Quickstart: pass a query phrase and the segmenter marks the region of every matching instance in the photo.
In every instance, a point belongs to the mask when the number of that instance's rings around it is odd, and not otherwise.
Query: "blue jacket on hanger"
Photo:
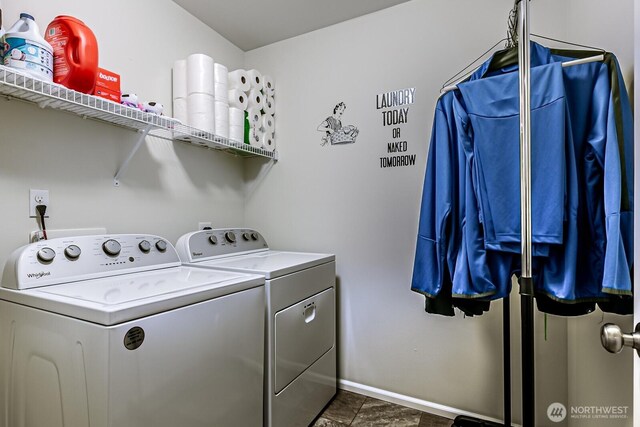
[[[499,243],[520,243],[520,178],[518,165],[520,156],[519,131],[519,82],[517,74],[511,73],[468,82],[458,85],[465,103],[465,109],[459,109],[460,127],[465,129],[464,143],[475,153],[476,159],[474,175],[478,179],[473,185],[480,203],[480,220],[484,226],[485,246],[489,249],[501,250]],[[567,190],[565,179],[565,99],[562,70],[559,63],[533,68],[531,78],[532,152],[532,239],[533,243],[562,244]]]
[[[622,81],[614,56],[615,73],[609,73],[611,64],[593,63],[562,69],[571,127],[567,127],[566,141],[574,141],[569,145],[548,143],[549,153],[555,150],[553,166],[558,172],[542,178],[553,196],[554,203],[544,207],[554,218],[546,223],[547,215],[533,215],[542,224],[534,225],[534,234],[544,226],[554,226],[555,239],[560,236],[560,244],[548,242],[534,245],[536,279],[538,289],[558,301],[603,300],[606,296],[602,291],[623,295],[630,293],[631,238],[632,185],[620,185],[632,182],[633,134],[631,113],[626,92],[622,84],[614,98],[609,83],[612,74]],[[514,152],[492,152],[491,142],[484,139],[477,146],[461,149],[462,141],[467,138],[470,124],[472,131],[496,137],[490,130],[492,121],[498,122],[504,106],[498,107],[501,88],[482,89],[483,84],[460,84],[462,94],[450,92],[440,98],[436,109],[423,195],[412,288],[430,297],[436,297],[444,286],[450,286],[453,296],[468,298],[500,298],[509,291],[511,275],[518,263],[519,239],[508,241],[519,234],[519,186],[514,210],[517,221],[500,222],[498,229],[517,230],[511,233],[496,233],[508,238],[492,242],[495,214],[508,214],[508,204],[501,193],[487,191],[491,184],[510,172],[487,169],[484,159],[492,165],[504,163]],[[532,65],[569,60],[569,58],[551,54],[550,50],[532,43]],[[479,102],[472,91],[494,95],[493,121],[481,114],[485,103]],[[490,60],[483,64],[471,79],[508,74],[515,66],[488,73]],[[552,93],[559,87],[557,73],[546,69],[554,83],[544,106],[562,103]],[[466,123],[452,113],[456,107],[462,117],[470,107]],[[561,128],[556,126],[545,141],[557,136]],[[559,177],[567,180],[559,185],[548,185]],[[560,162],[562,147],[566,150],[567,158]],[[537,163],[534,149],[534,178]],[[496,202],[499,209],[490,210]],[[535,136],[536,120],[534,115],[533,121]],[[513,168],[517,175],[517,159]],[[513,191],[505,194],[513,199]]]

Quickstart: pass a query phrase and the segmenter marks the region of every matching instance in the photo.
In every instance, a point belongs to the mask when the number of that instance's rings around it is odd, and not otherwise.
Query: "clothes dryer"
[[[336,353],[335,256],[330,254],[305,253],[270,250],[263,236],[252,229],[218,229],[200,231],[187,234],[178,239],[176,247],[183,262],[187,265],[210,269],[258,274],[265,276],[266,306],[265,418],[265,425],[276,427],[309,425],[336,393],[337,386],[336,371]]]
[[[0,295],[0,427],[44,426],[53,427],[158,427],[261,426],[263,422],[264,304],[264,276],[182,266],[173,246],[160,237],[148,235],[109,235],[53,239],[28,245],[16,250],[5,264]]]

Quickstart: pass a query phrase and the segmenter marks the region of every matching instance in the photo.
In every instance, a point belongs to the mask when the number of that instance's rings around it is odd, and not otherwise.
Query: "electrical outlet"
[[[42,190],[30,189],[29,198],[29,216],[32,218],[40,217],[39,216],[36,210],[36,205],[47,205],[47,210],[44,217],[48,218],[50,213],[49,198],[49,190]]]
[[[198,230],[204,230],[205,228],[209,229],[213,227],[212,226],[211,222],[199,222],[198,225]]]

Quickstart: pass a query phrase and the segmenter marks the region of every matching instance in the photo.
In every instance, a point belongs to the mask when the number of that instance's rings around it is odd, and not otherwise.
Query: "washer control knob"
[[[252,232],[251,234],[251,238],[253,241],[257,241],[258,239],[258,234],[256,232]]]
[[[213,245],[217,245],[218,241],[216,236],[215,235],[211,235],[208,240],[209,240],[209,242]]]
[[[102,246],[104,252],[108,255],[112,256],[116,256],[119,254],[121,250],[121,246],[119,242],[115,240],[111,239],[108,239],[110,240],[105,241]]]
[[[245,241],[249,241],[250,239],[250,234],[248,232],[244,232],[242,236]]]
[[[234,233],[229,231],[225,233],[225,239],[230,243],[235,243],[236,241],[236,237]]]
[[[151,249],[151,245],[149,241],[147,240],[144,240],[140,241],[138,246],[140,250],[144,253],[148,253]]]
[[[66,256],[70,259],[74,259],[72,260],[78,259],[81,254],[81,248],[76,245],[70,245],[66,247],[64,252]]]
[[[39,261],[43,263],[47,263],[51,262],[55,258],[56,254],[54,250],[50,248],[46,247],[41,249],[37,252],[37,257]]]
[[[161,252],[165,252],[167,248],[167,242],[163,240],[158,240],[155,245],[157,249]]]

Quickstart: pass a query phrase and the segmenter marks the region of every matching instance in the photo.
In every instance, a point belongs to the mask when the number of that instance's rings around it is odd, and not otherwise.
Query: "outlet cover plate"
[[[31,218],[35,218],[39,216],[36,210],[36,206],[39,204],[43,204],[47,206],[47,210],[45,214],[45,218],[48,218],[50,215],[49,190],[44,190],[30,189],[29,196],[29,215]]]

